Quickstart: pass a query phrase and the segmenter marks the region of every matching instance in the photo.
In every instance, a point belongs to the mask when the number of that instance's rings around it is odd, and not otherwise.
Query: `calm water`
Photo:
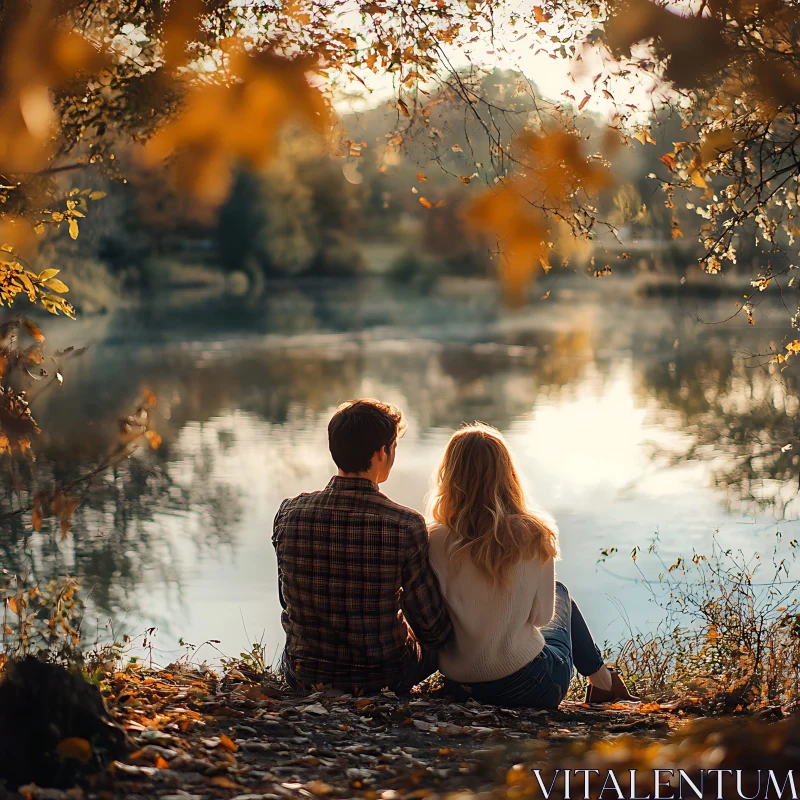
[[[135,634],[157,625],[155,658],[165,664],[183,651],[178,643],[220,639],[219,651],[232,655],[253,639],[263,639],[270,657],[282,644],[271,529],[272,518],[283,497],[322,487],[334,470],[326,448],[326,422],[338,402],[364,394],[397,402],[410,421],[385,492],[398,502],[424,510],[430,477],[451,431],[463,421],[479,419],[501,427],[516,454],[532,498],[555,515],[561,528],[563,556],[558,576],[569,585],[600,640],[616,641],[628,627],[651,629],[664,616],[627,554],[658,536],[663,563],[708,550],[715,530],[727,546],[767,551],[779,530],[784,541],[798,537],[796,455],[779,449],[794,437],[797,404],[792,387],[744,357],[764,350],[774,333],[768,317],[755,329],[738,322],[708,327],[695,319],[728,316],[732,302],[714,305],[634,299],[609,286],[601,295],[564,290],[559,297],[523,310],[504,309],[486,292],[466,298],[415,296],[376,285],[300,291],[274,288],[261,300],[172,301],[55,328],[55,344],[92,345],[69,369],[64,386],[44,397],[36,412],[43,430],[37,469],[40,480],[67,479],[88,469],[114,444],[116,418],[134,408],[145,387],[159,396],[156,428],[165,440],[157,453],[141,453],[94,483],[76,515],[76,524],[66,541],[47,530],[34,535],[17,520],[0,529],[0,551],[5,569],[29,568],[40,577],[68,571],[80,576],[91,605],[84,635]],[[662,567],[654,556],[643,556],[638,565],[654,579]],[[620,552],[601,564],[600,550],[614,547]],[[214,661],[220,653],[207,646],[199,656]]]

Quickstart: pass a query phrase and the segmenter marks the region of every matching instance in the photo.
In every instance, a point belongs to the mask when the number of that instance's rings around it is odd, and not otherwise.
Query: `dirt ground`
[[[476,703],[456,704],[436,691],[400,696],[389,693],[359,697],[331,690],[307,694],[296,692],[279,683],[231,669],[224,677],[175,667],[160,671],[137,669],[108,676],[105,702],[131,739],[131,753],[69,791],[47,790],[31,785],[19,789],[26,798],[154,798],[197,800],[201,798],[260,798],[287,800],[320,797],[365,797],[369,800],[411,800],[463,792],[489,792],[508,783],[509,770],[516,764],[534,762],[547,752],[571,743],[634,737],[643,743],[661,741],[688,719],[682,710],[656,704],[615,704],[609,707],[591,707],[567,701],[556,711],[494,708]]]

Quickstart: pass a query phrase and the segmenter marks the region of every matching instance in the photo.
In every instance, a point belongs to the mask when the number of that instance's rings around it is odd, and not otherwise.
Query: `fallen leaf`
[[[315,703],[298,709],[301,713],[318,715],[319,716],[327,716],[329,713],[327,709],[320,703]]]
[[[69,737],[60,741],[56,747],[56,753],[61,757],[78,761],[83,764],[89,763],[92,753],[92,747],[89,741],[83,738],[77,737]]]
[[[656,702],[650,702],[642,705],[638,710],[639,713],[650,713],[659,711],[663,710],[661,705]]]
[[[235,743],[229,736],[224,733],[222,733],[219,738],[221,743],[225,750],[232,753],[237,751],[238,747]]]
[[[303,788],[307,791],[316,796],[321,797],[328,795],[333,791],[333,787],[321,780],[311,780],[305,784]]]
[[[219,788],[234,789],[239,789],[241,786],[226,776],[222,775],[218,775],[210,779],[210,784]]]

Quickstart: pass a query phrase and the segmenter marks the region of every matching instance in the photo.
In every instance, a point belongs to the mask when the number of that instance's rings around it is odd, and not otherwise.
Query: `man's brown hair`
[[[386,448],[387,454],[392,444],[405,432],[406,424],[402,414],[396,406],[368,398],[362,398],[341,404],[330,421],[328,427],[329,448],[334,461],[339,469],[347,473],[356,473],[369,471],[373,454],[381,448]]]

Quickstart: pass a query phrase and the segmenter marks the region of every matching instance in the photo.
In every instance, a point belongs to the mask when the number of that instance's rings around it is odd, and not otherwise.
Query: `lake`
[[[259,639],[271,660],[283,645],[270,526],[282,498],[323,487],[335,469],[327,451],[326,423],[339,401],[371,395],[400,405],[410,423],[385,492],[398,502],[424,510],[432,474],[451,431],[463,422],[481,420],[501,428],[515,453],[532,499],[554,515],[560,527],[563,559],[557,567],[601,642],[615,643],[630,629],[651,630],[665,618],[649,583],[678,558],[709,551],[715,532],[723,546],[767,554],[798,536],[797,457],[790,448],[798,405],[788,373],[770,374],[757,355],[780,337],[781,312],[762,313],[756,328],[737,318],[723,325],[707,325],[734,312],[733,300],[651,299],[632,296],[621,282],[565,282],[549,299],[518,310],[506,307],[491,290],[423,294],[372,281],[304,289],[276,285],[259,298],[176,296],[72,323],[50,321],[48,345],[90,345],[87,352],[68,366],[63,387],[48,392],[34,408],[43,432],[38,446],[37,481],[65,481],[91,469],[115,443],[116,419],[133,410],[146,388],[159,397],[154,428],[164,437],[159,451],[141,452],[91,483],[66,540],[46,524],[35,534],[17,518],[0,527],[0,551],[5,569],[25,569],[42,578],[68,571],[79,576],[90,607],[82,630],[85,641],[138,634],[153,625],[152,656],[164,665],[187,651],[180,641],[198,646],[197,659],[215,662]],[[635,565],[628,555],[637,545],[643,550]],[[658,554],[645,552],[657,535]]]

